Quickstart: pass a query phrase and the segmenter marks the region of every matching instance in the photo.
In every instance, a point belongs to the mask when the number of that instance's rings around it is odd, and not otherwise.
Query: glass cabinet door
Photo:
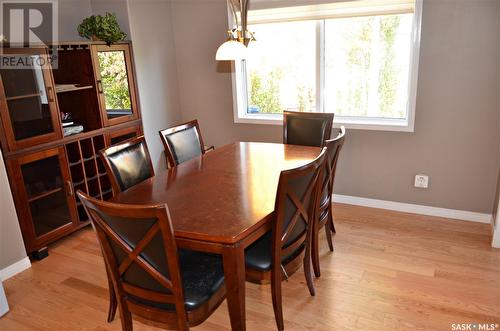
[[[34,242],[40,243],[44,241],[48,236],[52,236],[58,233],[71,230],[72,226],[76,217],[76,206],[73,197],[73,193],[66,161],[64,148],[61,147],[32,154],[22,157],[17,160],[17,169],[18,175],[22,180],[18,189],[26,207],[26,218],[21,220],[25,224],[23,228],[30,228]]]
[[[0,88],[0,111],[4,121],[4,128],[8,145],[11,150],[28,147],[37,144],[57,139],[61,137],[57,107],[55,100],[51,71],[46,51],[42,49],[4,49],[1,58],[3,64],[6,58],[22,61],[12,65],[2,65],[0,72],[1,79]]]
[[[137,118],[137,108],[131,61],[129,45],[115,45],[111,46],[101,45],[93,45],[93,52],[94,64],[96,68],[96,83],[99,94],[101,111],[104,123],[107,126],[129,121]]]

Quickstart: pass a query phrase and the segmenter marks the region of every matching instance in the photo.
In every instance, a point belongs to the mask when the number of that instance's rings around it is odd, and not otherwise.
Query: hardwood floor
[[[334,239],[336,249],[334,253],[329,253],[323,232],[321,236],[321,259],[322,277],[315,280],[316,297],[310,297],[302,273],[295,273],[283,286],[285,330],[452,330],[452,323],[485,323],[500,324],[500,251],[490,248],[491,237],[489,225],[337,204],[335,210],[337,234]],[[11,310],[6,316],[0,319],[0,331],[18,330],[121,330],[119,318],[110,324],[106,323],[108,301],[106,276],[97,241],[91,228],[86,228],[49,247],[50,256],[43,261],[33,263],[32,268],[4,282]],[[247,283],[247,330],[276,330],[269,287]],[[213,316],[195,330],[230,330],[226,304],[224,302]],[[157,329],[134,320],[134,330],[155,330]]]

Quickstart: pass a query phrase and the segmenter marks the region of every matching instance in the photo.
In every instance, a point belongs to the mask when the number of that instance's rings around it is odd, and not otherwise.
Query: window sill
[[[414,124],[405,119],[378,119],[368,118],[364,119],[344,117],[338,117],[334,119],[333,127],[336,128],[343,126],[347,129],[382,131],[409,132],[414,132]],[[283,118],[281,114],[266,115],[252,114],[245,114],[247,115],[235,117],[234,122],[240,124],[278,125],[282,126]]]

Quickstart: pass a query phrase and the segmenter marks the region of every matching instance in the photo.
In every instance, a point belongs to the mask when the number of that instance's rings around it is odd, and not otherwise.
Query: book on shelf
[[[55,88],[56,90],[56,92],[61,92],[69,90],[72,90],[80,86],[79,84],[56,84]]]
[[[74,125],[63,127],[64,136],[67,136],[76,134],[80,133],[84,131],[84,127],[82,125],[74,124]]]

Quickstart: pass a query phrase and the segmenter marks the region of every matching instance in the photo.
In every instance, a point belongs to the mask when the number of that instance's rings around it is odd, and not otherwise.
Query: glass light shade
[[[218,48],[216,55],[216,61],[222,61],[227,60],[225,61],[238,60],[243,60],[247,58],[247,47],[239,41],[231,40],[227,41]]]

